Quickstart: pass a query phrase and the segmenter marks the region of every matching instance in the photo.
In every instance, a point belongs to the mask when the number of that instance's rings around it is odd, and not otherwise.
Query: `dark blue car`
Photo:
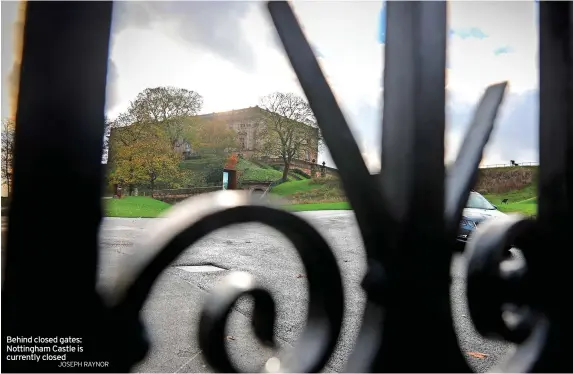
[[[471,234],[477,227],[480,224],[486,220],[491,219],[495,219],[506,215],[506,214],[498,210],[496,206],[490,203],[487,199],[477,192],[473,191],[470,194],[466,207],[463,211],[462,219],[460,223],[457,239],[461,250],[465,249],[465,245],[471,238]],[[507,247],[508,251],[512,247]]]

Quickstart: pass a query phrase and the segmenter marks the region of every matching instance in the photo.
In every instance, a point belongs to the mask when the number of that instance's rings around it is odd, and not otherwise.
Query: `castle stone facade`
[[[263,124],[264,116],[264,110],[257,106],[236,110],[200,115],[195,118],[201,120],[216,120],[224,123],[236,132],[237,136],[237,143],[239,147],[238,151],[243,157],[248,158],[254,156],[257,148],[257,133]],[[296,158],[303,161],[316,162],[318,155],[318,144],[314,149],[302,151]],[[267,155],[270,157],[277,157],[277,155]],[[183,145],[181,150],[186,147]]]
[[[199,115],[194,118],[201,120],[205,120],[209,121],[213,120],[220,121],[235,131],[237,138],[238,149],[232,151],[238,153],[243,157],[250,158],[256,155],[256,150],[258,145],[257,136],[263,124],[264,118],[264,110],[257,106],[253,107],[223,112]],[[301,161],[316,163],[318,159],[318,143],[311,150],[307,149],[301,151],[301,153],[294,158]],[[180,153],[186,158],[193,155],[194,151],[189,143],[185,140],[181,140],[175,144],[175,151]],[[118,135],[116,134],[121,132],[126,128],[113,128],[110,133],[110,139]],[[264,155],[268,158],[276,158],[280,155]]]

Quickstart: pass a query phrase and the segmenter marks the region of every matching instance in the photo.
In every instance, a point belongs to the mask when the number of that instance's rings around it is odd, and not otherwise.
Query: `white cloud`
[[[483,39],[451,37],[448,54],[450,65],[447,76],[449,96],[448,111],[449,116],[448,131],[450,142],[458,147],[470,121],[477,102],[488,85],[502,81],[509,81],[509,87],[502,105],[491,140],[486,149],[482,164],[508,163],[511,158],[520,161],[536,161],[538,157],[536,130],[537,126],[537,105],[535,93],[538,86],[537,53],[538,46],[536,16],[534,2],[450,2],[450,24],[452,28],[477,27],[488,36]],[[501,46],[510,49],[508,53],[498,55],[494,54]],[[450,150],[450,155],[455,153]]]
[[[301,93],[301,89],[276,37],[264,4],[260,2],[244,3],[235,7],[238,20],[228,27],[232,13],[222,15],[212,3],[174,2],[168,7],[152,7],[151,17],[145,10],[145,3],[121,3],[121,12],[113,39],[111,57],[115,66],[114,99],[109,101],[108,114],[114,116],[122,110],[145,88],[163,85],[173,85],[197,91],[204,97],[204,112],[222,111],[257,105],[260,96],[276,91]],[[481,39],[452,37],[449,45],[448,93],[447,158],[455,154],[479,97],[488,84],[509,79],[510,90],[492,143],[486,153],[485,163],[523,157],[537,159],[535,128],[537,123],[535,102],[531,98],[537,88],[537,46],[534,2],[465,2],[450,2],[450,28],[478,28],[489,37]],[[312,44],[320,50],[322,67],[349,122],[367,162],[374,168],[379,157],[380,131],[380,93],[383,57],[382,47],[378,43],[379,2],[354,2],[295,2],[295,10]],[[240,39],[236,47],[251,48],[235,59],[229,57],[229,40]],[[204,33],[212,33],[208,40],[213,44],[193,42]],[[509,47],[512,52],[496,56],[493,51],[501,47]],[[198,24],[196,15],[187,15],[192,9],[203,17]],[[326,151],[319,162],[325,159],[332,164]],[[3,65],[3,90],[6,86],[5,69]],[[3,38],[11,38],[3,27]],[[252,66],[240,65],[249,62]]]

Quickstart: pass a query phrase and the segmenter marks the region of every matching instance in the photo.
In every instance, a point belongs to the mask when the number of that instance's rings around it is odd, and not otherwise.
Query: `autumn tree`
[[[108,154],[107,163],[110,168],[110,178],[116,182],[128,186],[128,194],[133,195],[134,187],[138,180],[138,177],[135,173],[135,165],[133,161],[134,157],[132,152],[138,143],[148,136],[151,130],[151,125],[136,122],[135,116],[129,111],[119,115],[115,120],[110,122],[108,145]]]
[[[168,182],[172,184],[178,175],[170,166],[173,160],[180,161],[181,154],[174,150],[185,139],[190,127],[190,117],[196,115],[201,108],[204,99],[197,93],[186,89],[173,87],[157,87],[146,89],[139,94],[124,113],[120,114],[111,124],[108,159],[111,179],[118,183],[127,184],[131,196],[137,183],[145,183],[154,188],[156,182]],[[156,165],[165,165],[162,171]]]
[[[1,172],[2,184],[6,184],[8,196],[10,196],[11,192],[13,171],[14,141],[14,137],[15,125],[13,120],[7,119],[3,119],[1,126]]]
[[[135,124],[130,126],[140,127],[139,131],[130,128],[130,135],[138,134],[136,138],[130,138],[128,142],[120,144],[112,157],[112,169],[110,173],[110,178],[113,182],[133,186],[139,184],[146,184],[150,189],[153,197],[157,182],[163,182],[176,187],[181,180],[182,175],[179,168],[180,156],[173,148],[163,129],[156,125],[149,125]]]
[[[234,150],[237,146],[236,139],[236,133],[223,122],[216,119],[212,119],[208,120],[196,120],[190,127],[190,135],[188,138],[193,147],[200,152],[205,153],[213,153],[219,155],[226,155],[230,150]]]
[[[135,157],[136,143],[131,143],[133,144],[114,147],[112,157],[108,161],[108,177],[110,182],[126,186],[128,187],[128,195],[132,195],[135,186],[139,181],[140,177],[136,173]]]
[[[186,129],[189,124],[189,117],[194,116],[201,110],[203,103],[203,97],[196,92],[182,88],[172,87],[157,87],[155,88],[148,88],[138,94],[137,98],[131,103],[128,112],[134,122],[140,123],[155,124],[161,126],[172,146],[175,147],[183,140]]]
[[[167,183],[173,187],[178,187],[181,180],[181,174],[179,166],[180,160],[180,156],[174,151],[172,146],[168,139],[163,136],[149,136],[136,143],[133,148],[133,165],[135,168],[135,174],[141,182],[145,183],[149,188],[151,192],[151,197],[154,197],[156,183],[161,182]]]
[[[317,152],[320,136],[313,113],[308,103],[302,98],[294,94],[276,92],[261,98],[260,106],[263,111],[263,120],[257,135],[259,146],[258,152],[267,155],[275,155],[282,158],[284,166],[282,180],[286,182],[292,160],[296,158],[304,158],[306,152],[313,154]]]

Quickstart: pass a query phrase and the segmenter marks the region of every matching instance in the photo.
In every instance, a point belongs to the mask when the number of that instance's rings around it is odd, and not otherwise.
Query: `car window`
[[[471,192],[467,203],[466,208],[483,209],[492,210],[496,209],[490,202],[481,195],[479,193]]]

